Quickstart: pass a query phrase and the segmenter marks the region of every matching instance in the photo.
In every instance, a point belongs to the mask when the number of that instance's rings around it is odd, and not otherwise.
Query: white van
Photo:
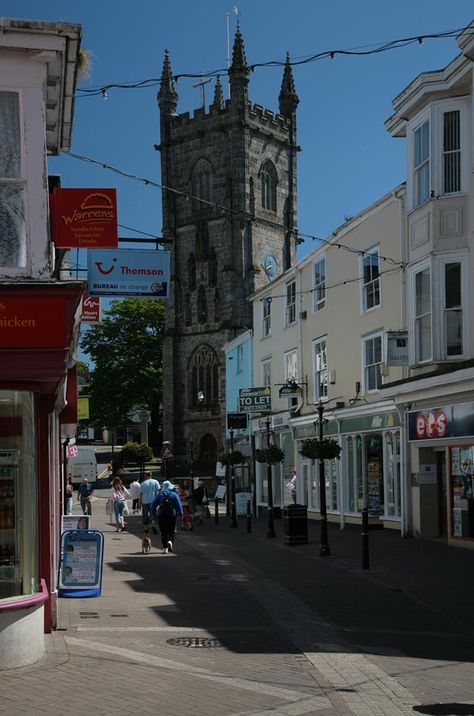
[[[94,450],[88,447],[77,446],[77,456],[72,456],[67,459],[67,477],[70,477],[73,484],[80,484],[86,477],[89,483],[96,483],[98,473],[96,456]]]

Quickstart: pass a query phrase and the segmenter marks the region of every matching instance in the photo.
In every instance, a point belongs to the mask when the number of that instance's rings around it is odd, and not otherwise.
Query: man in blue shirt
[[[180,499],[174,489],[174,485],[166,479],[163,483],[161,492],[155,498],[152,505],[151,510],[152,515],[158,517],[158,523],[162,540],[163,554],[173,552],[173,540],[175,532],[176,520],[178,515],[182,518],[183,511]]]
[[[141,484],[140,488],[142,504],[142,522],[146,531],[151,520],[151,513],[150,512],[151,506],[156,496],[160,489],[160,485],[158,481],[152,478],[152,471],[145,471],[145,479]],[[153,534],[157,532],[156,527],[152,525]]]
[[[91,515],[91,496],[94,490],[94,487],[88,483],[88,479],[85,477],[82,483],[78,489],[78,501],[80,501],[81,507],[84,515]]]

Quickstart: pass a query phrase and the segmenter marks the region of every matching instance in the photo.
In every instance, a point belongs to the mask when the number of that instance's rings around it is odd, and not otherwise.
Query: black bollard
[[[214,521],[217,526],[219,523],[219,504],[217,496],[214,501],[215,505],[215,512]]]
[[[249,499],[247,502],[247,533],[251,533],[252,529],[252,524],[251,520],[252,520],[251,506],[251,502]]]
[[[366,570],[370,569],[369,552],[369,528],[368,509],[365,507],[362,511],[362,569]]]

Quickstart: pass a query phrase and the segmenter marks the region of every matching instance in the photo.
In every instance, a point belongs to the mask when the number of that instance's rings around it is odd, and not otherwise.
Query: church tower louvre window
[[[200,211],[208,210],[212,208],[211,204],[214,200],[214,175],[211,163],[206,158],[200,158],[196,163],[193,169],[192,174],[191,183],[193,199],[193,210]]]
[[[204,286],[200,285],[198,290],[197,309],[197,317],[199,323],[206,323],[208,319],[207,302],[206,294],[206,290]]]
[[[194,253],[191,253],[188,259],[188,284],[190,292],[196,290],[196,262],[195,258]]]
[[[208,265],[208,281],[209,287],[213,287],[217,286],[218,275],[217,274],[217,258],[216,253],[214,248],[212,248],[209,254]]]
[[[167,330],[163,352],[163,438],[171,441],[176,458],[189,458],[189,438],[197,445],[207,435],[212,436],[220,453],[225,447],[225,375],[219,373],[219,361],[223,361],[222,346],[252,326],[252,307],[248,297],[268,282],[264,272],[257,270],[270,254],[277,258],[278,273],[295,263],[297,230],[296,225],[296,109],[298,104],[289,57],[285,64],[280,91],[275,86],[275,107],[271,111],[251,102],[249,96],[250,70],[241,29],[237,24],[228,76],[216,79],[213,100],[206,106],[202,96],[194,108],[178,109],[178,96],[169,53],[165,53],[159,93],[161,176],[163,186],[175,190],[162,192],[163,236],[170,240],[172,274],[170,278],[170,300],[167,305]],[[180,314],[177,309],[178,289],[182,290]],[[199,390],[204,397],[200,404],[196,403]],[[204,400],[209,409],[199,412]],[[228,86],[231,96],[224,98]]]
[[[278,179],[275,167],[270,160],[266,160],[262,166],[260,173],[261,179],[261,198],[262,208],[275,212],[277,211],[277,187]]]

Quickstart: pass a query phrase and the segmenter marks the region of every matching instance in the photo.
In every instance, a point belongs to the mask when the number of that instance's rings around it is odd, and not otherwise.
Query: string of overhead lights
[[[366,252],[348,246],[336,241],[319,237],[288,226],[280,222],[273,221],[269,219],[261,217],[257,217],[250,213],[224,206],[215,202],[203,199],[188,192],[182,191],[162,184],[153,180],[136,175],[90,157],[71,152],[63,152],[63,154],[78,160],[94,164],[119,175],[159,189],[164,190],[182,197],[188,200],[193,200],[201,204],[218,209],[224,213],[242,218],[252,223],[259,223],[273,228],[277,228],[293,232],[297,238],[308,239],[319,242],[330,247],[334,247],[362,257],[366,256]],[[382,261],[391,263],[400,268],[405,268],[405,264],[402,262],[387,256],[379,255],[379,257]]]
[[[416,44],[422,45],[425,40],[436,40],[456,37],[465,30],[465,27],[441,32],[421,34],[366,46],[346,49],[338,49],[322,51],[295,60],[272,60],[251,64],[247,67],[252,73],[257,69],[269,67],[283,67],[287,62],[294,67],[309,64],[325,59],[334,59],[338,56],[358,56],[363,57],[382,53]],[[113,89],[142,89],[152,87],[161,86],[161,78],[149,78],[144,80],[133,82],[123,82],[111,83],[98,87],[77,89],[78,97],[102,96],[105,100],[109,91]],[[173,74],[172,79],[176,82],[182,79],[195,79],[214,78],[228,75],[228,67],[205,72],[194,72]]]
[[[364,281],[364,276],[359,276],[342,280],[338,282],[324,286],[325,292],[330,291],[332,289],[349,284]],[[287,293],[283,294],[273,294],[265,296],[260,299],[260,302],[271,302],[277,298],[287,298]],[[392,269],[388,269],[379,272],[376,278],[378,278],[384,275],[395,273],[405,270],[401,265]],[[303,296],[307,294],[313,294],[319,290],[319,287],[313,287],[310,289],[306,289],[294,292],[296,296]]]

